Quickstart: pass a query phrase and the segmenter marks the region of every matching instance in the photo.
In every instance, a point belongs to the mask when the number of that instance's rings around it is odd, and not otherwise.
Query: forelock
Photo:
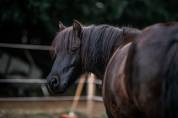
[[[67,51],[69,47],[70,46],[72,41],[71,41],[73,38],[73,28],[71,27],[69,27],[65,29],[59,32],[58,31],[52,43],[52,48],[54,49],[53,54],[53,55],[57,55],[58,52],[63,51]]]

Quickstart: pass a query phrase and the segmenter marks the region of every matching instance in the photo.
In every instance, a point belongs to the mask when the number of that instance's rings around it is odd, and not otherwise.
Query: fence
[[[0,98],[0,101],[56,101],[60,100],[58,101],[65,100],[74,100],[74,96],[66,96],[50,97],[49,94],[48,90],[46,86],[46,80],[44,79],[0,79],[0,84],[5,84],[3,83],[10,84],[33,84],[41,86],[41,89],[44,95],[44,97],[10,97],[4,98],[6,97]],[[100,96],[93,96],[91,99],[98,101],[102,101],[102,97]],[[95,87],[97,85],[101,85],[102,83],[102,81],[97,79],[94,82]],[[82,100],[87,100],[87,96],[83,96],[79,99]],[[83,81],[88,84],[90,83],[87,81]],[[77,80],[76,84],[80,83]]]
[[[36,84],[41,86],[41,89],[44,95],[44,97],[16,97],[0,98],[0,101],[40,101],[40,100],[44,101],[53,100],[51,101],[56,100],[54,101],[59,100],[71,100],[75,98],[72,96],[67,96],[69,97],[65,96],[55,97],[50,97],[49,94],[48,90],[46,86],[46,80],[44,79],[0,79],[0,84],[6,83],[17,84]],[[0,48],[10,48],[14,49],[31,50],[38,50],[47,51],[52,50],[52,47],[50,46],[34,45],[18,44],[14,44],[0,43]],[[95,95],[91,98],[94,100],[98,101],[102,101],[102,97],[100,96],[95,96]],[[101,80],[98,80],[96,78],[94,82],[95,86],[97,85],[101,85],[102,84]],[[88,99],[86,98],[88,97],[84,96],[80,98],[81,100]],[[88,81],[85,81],[85,82],[89,84]]]

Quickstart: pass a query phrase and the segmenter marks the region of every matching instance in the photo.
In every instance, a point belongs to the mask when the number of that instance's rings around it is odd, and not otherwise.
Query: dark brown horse
[[[97,77],[101,79],[103,78],[106,66],[110,58],[116,49],[121,47],[134,39],[140,32],[139,30],[132,28],[125,28],[127,27],[120,28],[107,25],[102,25],[94,26],[96,25],[86,26],[82,26],[78,21],[74,21],[73,25],[70,27],[66,28],[63,24],[59,23],[59,31],[56,36],[53,42],[53,46],[55,50],[55,53],[56,57],[51,71],[47,79],[49,86],[53,92],[63,92],[72,84],[77,80],[81,74],[86,72],[90,72],[94,73]]]
[[[126,45],[122,48],[117,50],[111,59],[105,71],[103,91],[104,101],[108,114],[110,118],[178,118],[178,23],[169,23],[161,24],[161,23],[149,27],[143,30],[143,31],[137,38],[134,42]]]

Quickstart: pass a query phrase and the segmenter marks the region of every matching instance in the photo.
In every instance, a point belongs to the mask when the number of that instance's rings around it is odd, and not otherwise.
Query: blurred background
[[[8,103],[17,100],[9,98],[21,98],[20,101],[28,101],[32,100],[25,97],[30,97],[34,100],[41,100],[35,97],[64,96],[70,96],[74,95],[76,86],[75,86],[66,93],[62,95],[54,95],[49,93],[46,89],[44,85],[44,81],[50,70],[52,66],[53,61],[50,56],[49,49],[52,41],[58,30],[58,20],[62,21],[66,26],[72,25],[73,19],[79,20],[82,24],[86,25],[97,24],[108,24],[120,27],[124,26],[135,27],[141,29],[149,25],[159,22],[172,21],[176,21],[178,18],[177,10],[178,6],[178,0],[106,0],[1,0],[0,3],[0,79],[2,80],[0,83],[0,95],[1,101],[9,101],[3,107],[0,103],[0,118],[5,116],[1,114],[3,114],[3,109],[13,107],[11,106],[8,107]],[[100,85],[96,85],[96,95],[101,96],[100,89]],[[43,101],[50,101],[50,99],[43,99]],[[86,95],[86,91],[81,94]],[[56,104],[50,103],[54,106]],[[12,81],[13,78],[16,81]]]

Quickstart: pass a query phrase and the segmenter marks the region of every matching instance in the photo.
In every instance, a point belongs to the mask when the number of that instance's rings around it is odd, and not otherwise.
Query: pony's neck
[[[98,78],[102,79],[108,62],[111,57],[116,49],[131,41],[128,37],[132,37],[130,33],[124,32],[124,29],[122,29],[115,27],[107,25],[103,25],[99,26],[92,26],[84,28],[83,27],[82,38],[82,44],[81,51],[82,62],[83,68],[85,72],[91,72],[97,75]],[[127,40],[126,38],[127,36]]]
[[[118,40],[121,35],[122,31],[121,29],[106,25],[102,25],[100,26],[91,26],[83,28],[82,37],[82,47],[81,51],[82,62],[83,68],[85,72],[92,72],[100,78],[102,78],[104,74],[105,69],[108,62],[113,53],[114,49],[120,40]]]

